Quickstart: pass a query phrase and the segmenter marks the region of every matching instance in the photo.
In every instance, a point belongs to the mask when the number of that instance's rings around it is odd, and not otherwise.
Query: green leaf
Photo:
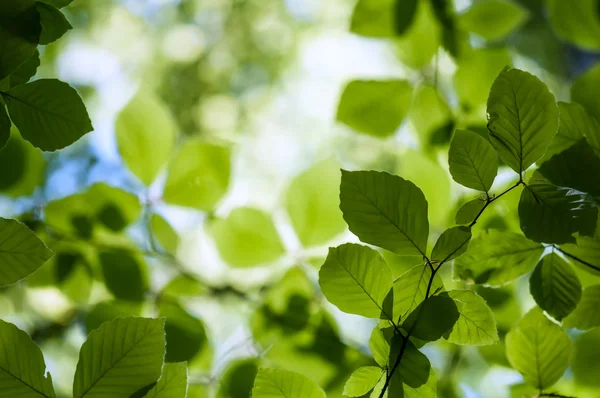
[[[432,273],[430,267],[426,265],[421,264],[411,268],[395,280],[393,284],[394,294],[394,320],[403,319],[409,314],[424,300],[429,282]],[[432,282],[430,290],[431,294],[444,288],[442,280],[437,273]]]
[[[486,201],[478,198],[465,203],[465,204],[460,207],[455,217],[455,221],[457,224],[466,225],[470,224],[477,216],[482,210],[486,203]]]
[[[52,398],[56,396],[54,391],[50,374],[46,374],[46,367],[41,350],[32,340],[27,333],[19,329],[13,324],[0,320],[0,339],[3,348],[0,354],[0,389],[5,397],[41,397]]]
[[[281,369],[267,368],[260,368],[257,374],[252,392],[252,398],[326,398],[325,392],[315,383],[301,374]]]
[[[407,80],[388,80],[384,81],[368,80],[356,80],[348,83],[343,92],[337,110],[337,120],[360,132],[378,137],[388,137],[396,132],[408,111],[411,104],[412,88]]]
[[[584,107],[590,115],[596,118],[596,120],[600,119],[600,105],[596,99],[595,93],[600,89],[600,63],[597,63],[587,70],[574,81],[571,87],[571,99]],[[599,147],[590,140],[590,142],[595,148]],[[598,145],[598,140],[593,141]],[[596,130],[596,136],[600,135]]]
[[[0,150],[5,147],[10,138],[11,125],[12,125],[4,106],[0,104]]]
[[[65,83],[54,79],[41,79],[14,87],[2,94],[7,106],[11,119],[24,138],[40,149],[46,151],[54,151],[65,147],[75,142],[88,132],[92,131],[93,127],[84,104],[76,90]]]
[[[490,134],[490,141],[496,149],[501,160],[518,173],[522,173],[543,155],[558,130],[558,109],[553,96],[548,90],[547,86],[536,77],[526,72],[516,69],[505,68],[499,75],[493,83],[487,103],[487,112],[489,116],[488,127]]]
[[[372,318],[381,318],[393,320],[392,315],[387,307],[384,307],[384,302],[392,287],[392,274],[390,269],[378,252],[365,246],[347,243],[336,248],[330,248],[327,258],[319,272],[319,284],[326,298],[344,312],[360,315]]]
[[[219,398],[246,398],[251,396],[252,389],[256,375],[258,371],[259,361],[255,358],[247,358],[245,359],[237,360],[230,364],[220,379],[220,385],[216,397]]]
[[[229,264],[236,267],[249,267],[274,262],[286,252],[270,216],[266,213],[260,210],[245,207],[235,209],[224,219],[215,219],[209,227],[221,256]]]
[[[443,232],[438,239],[431,253],[431,259],[437,261],[449,261],[458,257],[465,253],[468,248],[469,242],[471,239],[471,227],[458,226],[457,227],[453,227]]]
[[[363,36],[380,38],[401,35],[410,27],[414,19],[419,1],[415,0],[359,0],[354,8],[350,24],[350,31]]]
[[[230,178],[231,148],[224,146],[210,144],[197,139],[191,139],[184,142],[169,165],[167,179],[164,191],[163,198],[167,203],[177,205],[190,207],[208,212],[213,211],[216,205],[226,193],[229,185]]]
[[[67,6],[73,2],[73,0],[44,0],[44,2],[51,4],[58,8],[62,8]]]
[[[560,327],[544,316],[542,310],[538,307],[533,307],[519,322],[516,326],[509,331],[506,337],[506,354],[512,367],[521,373],[526,382],[541,390],[549,387],[558,381],[569,365],[572,348],[571,342],[566,332]]]
[[[474,33],[490,41],[495,41],[503,39],[523,25],[529,17],[527,10],[518,4],[512,1],[502,0],[486,0],[488,1],[475,2],[470,8],[460,15],[459,22],[462,28],[466,30]]]
[[[205,368],[212,356],[212,352],[204,323],[187,312],[178,301],[165,297],[159,304],[159,315],[166,318],[165,328],[166,340],[166,349],[165,362],[180,362],[187,361],[191,367],[196,367]]]
[[[600,355],[600,327],[589,331],[576,337],[575,343],[572,367],[575,382],[578,386],[582,386],[595,388],[594,392],[600,386],[600,379],[597,377],[600,372],[600,361],[597,360]]]
[[[426,299],[410,313],[403,323],[403,329],[411,332],[411,336],[426,341],[434,341],[440,338],[446,333],[452,329],[459,317],[457,306],[453,300],[447,295],[432,296]]]
[[[387,366],[389,357],[390,349],[390,345],[386,339],[382,331],[379,326],[375,326],[371,334],[369,341],[369,347],[373,356],[374,360],[382,367]]]
[[[538,306],[559,321],[571,313],[577,306],[581,298],[581,285],[579,279],[569,264],[556,254],[552,253],[542,258],[536,267],[530,278],[530,291]]]
[[[537,242],[561,244],[566,243],[575,243],[575,239],[572,235],[576,232],[586,236],[592,236],[595,232],[598,213],[597,204],[589,195],[569,188],[559,187],[546,183],[534,183],[526,186],[522,192],[518,208],[521,229],[526,237]]]
[[[164,319],[132,318],[119,318],[105,323],[97,329],[92,331],[81,348],[74,379],[73,390],[74,398],[110,397],[119,398],[126,398],[141,388],[156,381],[160,376],[164,353]]]
[[[99,327],[105,322],[113,320],[120,317],[137,316],[141,315],[142,303],[136,302],[111,300],[109,301],[102,301],[95,304],[85,316],[84,321],[85,330],[88,333]]]
[[[540,166],[539,170],[545,178],[554,184],[560,186],[573,188],[579,191],[585,192],[595,197],[600,197],[600,184],[595,180],[600,174],[600,157],[598,157],[591,146],[587,142],[585,138],[583,138],[569,148],[553,156],[547,161]]]
[[[0,81],[13,72],[24,62],[34,54],[38,43],[41,30],[40,25],[40,18],[33,0],[24,0],[20,1],[8,1],[0,3]]]
[[[595,238],[591,238],[580,236],[576,237],[576,244],[571,244],[561,245],[561,249],[573,256],[594,266],[595,268],[590,267],[580,263],[579,261],[573,261],[573,263],[582,269],[596,275],[600,275],[600,237],[597,230],[597,234]]]
[[[207,286],[200,281],[187,274],[179,274],[170,280],[162,289],[162,294],[169,295],[174,297],[189,296],[199,296],[206,295],[210,291]]]
[[[340,197],[341,202],[340,207],[352,233],[358,236],[363,242],[379,246],[397,254],[408,255],[425,255],[429,230],[427,215],[427,202],[421,190],[411,182],[400,177],[383,172],[367,171],[349,172],[342,169],[342,177]]]
[[[467,253],[462,256],[454,262],[454,277],[463,280],[490,286],[501,286],[530,271],[543,253],[544,247],[540,244],[531,241],[520,235],[508,232],[501,232],[494,229],[483,232],[471,241]]]
[[[72,29],[72,27],[66,18],[56,7],[41,1],[36,1],[36,8],[40,18],[41,30],[39,41],[40,44],[45,45],[54,42],[63,36],[68,30]]]
[[[328,159],[313,166],[295,178],[291,183],[286,193],[286,209],[293,227],[303,246],[307,247],[323,244],[345,230],[346,226],[339,208],[339,189],[341,174],[337,163]]]
[[[600,123],[592,116],[580,105],[576,103],[572,103],[558,102],[559,112],[559,130],[542,159],[544,161],[548,160],[554,155],[562,152],[578,142],[583,138],[586,138],[588,142],[598,156],[600,156]]]
[[[184,361],[179,363],[165,363],[163,367],[161,376],[157,383],[145,396],[145,398],[185,398],[187,394],[187,365]]]
[[[129,301],[143,301],[149,288],[149,284],[146,266],[143,259],[124,249],[112,249],[114,250],[100,252],[98,258],[106,286],[111,293],[118,299]]]
[[[493,312],[488,306],[483,298],[470,290],[452,290],[447,293],[454,301],[457,307],[459,314],[459,318],[449,333],[445,338],[450,342],[456,344],[478,346],[495,344],[499,342],[497,327]]]
[[[600,22],[598,21],[597,0],[581,0],[575,3],[570,4],[559,0],[548,0],[547,10],[550,24],[557,36],[567,41],[584,50],[591,51],[600,50]]]
[[[38,236],[22,223],[16,220],[0,218],[0,286],[4,286],[12,284],[24,278],[38,269],[49,259],[55,254],[38,238]]]
[[[436,87],[427,84],[423,84],[415,90],[415,94],[408,117],[412,126],[418,135],[423,146],[429,143],[434,132],[446,125],[451,121],[452,113],[446,100],[441,94]]]
[[[496,176],[498,168],[498,158],[494,149],[486,139],[475,133],[463,130],[457,130],[451,143],[449,153],[449,164],[450,172],[454,180],[460,184],[472,189],[487,192],[490,190]]]
[[[151,220],[151,226],[153,233],[158,241],[165,251],[172,254],[176,253],[179,245],[179,237],[177,233],[167,221],[162,217],[157,214],[153,214]]]
[[[15,86],[27,83],[36,73],[37,69],[40,65],[40,55],[38,50],[36,49],[33,55],[20,65],[14,72],[10,74],[10,87],[15,87]]]
[[[351,397],[359,397],[364,395],[373,389],[384,374],[384,370],[379,367],[373,366],[363,366],[354,371],[344,386],[343,395]]]
[[[436,391],[436,381],[433,369],[427,357],[421,352],[408,340],[399,365],[391,378],[388,390],[387,397],[424,398],[434,398],[437,396]],[[393,366],[401,350],[403,339],[401,335],[397,335],[392,338],[389,360],[389,367]]]
[[[0,189],[2,193],[11,197],[16,198],[22,196],[31,195],[39,185],[45,178],[45,170],[46,164],[42,152],[21,138],[16,128],[11,128],[11,135],[4,148],[0,149],[0,177]]]
[[[582,330],[587,330],[595,327],[600,326],[600,285],[591,285],[584,288],[580,301],[576,309],[564,320],[563,325],[569,328],[576,328]]]
[[[119,112],[115,124],[115,131],[118,148],[124,162],[128,169],[146,185],[150,185],[166,164],[171,154],[177,134],[178,127],[168,108],[155,94],[144,90],[137,93],[133,99]]]

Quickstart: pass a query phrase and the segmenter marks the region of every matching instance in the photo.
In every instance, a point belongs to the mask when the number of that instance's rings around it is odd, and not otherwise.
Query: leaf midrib
[[[50,396],[45,394],[26,382],[15,375],[8,370],[1,366],[0,365],[0,370],[4,371],[4,372],[23,384],[37,393],[42,396],[48,398],[53,398]]]

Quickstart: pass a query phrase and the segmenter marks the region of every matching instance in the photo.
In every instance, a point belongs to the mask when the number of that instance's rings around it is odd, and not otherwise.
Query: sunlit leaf
[[[390,344],[387,340],[379,326],[376,326],[372,331],[369,341],[369,347],[373,356],[374,360],[382,367],[384,367],[388,364],[390,351]]]
[[[463,28],[480,36],[488,40],[496,41],[504,38],[524,24],[528,18],[528,11],[515,2],[507,0],[486,0],[488,1],[476,2],[459,17],[460,24]]]
[[[319,284],[327,300],[343,311],[372,318],[381,318],[392,319],[391,308],[384,307],[384,302],[392,287],[392,276],[391,271],[379,253],[365,246],[354,244],[345,244],[335,248],[331,248],[325,262],[319,272]]]
[[[597,119],[600,119],[600,105],[596,99],[596,95],[595,94],[600,87],[600,63],[597,63],[576,78],[571,87],[571,99],[584,107],[591,115]],[[588,137],[591,145],[597,149],[600,145],[600,138],[593,140]],[[600,135],[596,130],[596,137]]]
[[[467,225],[471,223],[477,216],[484,207],[486,202],[483,200],[478,199],[474,199],[461,206],[457,213],[455,217],[455,222],[458,224]]]
[[[499,342],[498,334],[495,319],[491,309],[488,306],[483,298],[472,291],[468,290],[452,290],[447,293],[454,301],[457,307],[459,313],[459,317],[452,329],[445,338],[450,342],[461,345],[473,345],[477,346],[495,344]]]
[[[270,216],[260,210],[249,208],[237,208],[229,213],[226,218],[213,220],[210,229],[220,254],[227,263],[236,267],[250,267],[275,261],[286,252],[284,248]]]
[[[428,143],[433,132],[445,125],[450,121],[452,115],[446,99],[440,93],[437,88],[430,85],[424,84],[419,87],[415,90],[415,94],[408,117],[412,126],[418,134],[422,143]]]
[[[508,232],[502,232],[495,230],[490,230],[481,233],[470,242],[468,251],[454,262],[454,277],[459,279],[492,286],[501,286],[528,272],[533,268],[543,252],[544,248],[541,244],[533,242],[520,235]]]
[[[73,397],[78,398],[107,397],[126,398],[141,388],[158,380],[161,372],[165,347],[164,340],[164,319],[132,318],[119,318],[104,324],[90,333],[86,341],[81,348],[73,385]]]
[[[164,218],[157,214],[153,214],[151,220],[151,224],[152,230],[156,238],[165,251],[172,253],[176,253],[179,242],[179,237],[177,233],[173,228]]]
[[[229,185],[230,175],[231,151],[229,147],[207,143],[196,139],[192,139],[185,142],[176,152],[168,168],[168,174],[163,196],[164,201],[171,204],[190,207],[205,211],[212,211],[216,205],[226,193]]]
[[[178,128],[166,105],[159,100],[156,95],[148,91],[140,91],[135,96],[118,114],[115,124],[115,133],[119,151],[127,168],[146,185],[150,185],[165,166],[172,152]]]
[[[345,230],[346,226],[339,208],[339,188],[341,176],[339,167],[336,162],[329,160],[318,163],[295,178],[291,183],[286,194],[286,208],[292,225],[301,242],[305,246],[313,246],[325,243]]]
[[[567,334],[562,328],[546,318],[539,307],[535,307],[526,314],[514,328],[510,330],[506,337],[506,353],[509,361],[513,367],[521,373],[525,381],[541,390],[549,387],[556,383],[569,365],[572,349],[572,345]]]
[[[337,120],[360,132],[379,137],[386,137],[393,134],[399,127],[411,104],[412,88],[407,80],[387,80],[383,81],[371,80],[354,80],[347,84],[342,94],[337,111]]]
[[[581,298],[581,285],[577,276],[569,264],[556,254],[552,253],[542,258],[536,267],[530,278],[530,291],[539,307],[558,320],[561,320],[572,312],[577,306]]]
[[[576,244],[570,244],[562,245],[561,247],[566,253],[578,259],[587,263],[588,265],[583,264],[579,261],[573,261],[572,263],[578,266],[582,269],[593,274],[600,275],[600,237],[597,230],[596,238],[592,238],[580,236],[576,237]],[[569,258],[574,260],[573,257],[569,257]]]
[[[431,253],[431,259],[438,261],[448,261],[458,257],[466,252],[468,247],[468,244],[471,238],[471,229],[468,227],[459,226],[457,227],[453,227],[443,232],[438,239]]]
[[[184,361],[179,363],[166,363],[163,365],[161,377],[156,384],[145,396],[145,398],[185,398],[187,394],[187,365]]]
[[[421,190],[411,182],[387,173],[371,171],[348,172],[343,170],[342,177],[340,198],[341,202],[340,207],[349,226],[350,230],[364,242],[379,246],[398,254],[408,255],[419,254],[425,255],[429,229],[427,214],[427,202]]]
[[[141,314],[142,303],[137,302],[112,300],[110,301],[102,301],[95,304],[84,317],[84,323],[86,332],[88,333],[101,326],[104,322],[111,321],[119,317],[138,316]]]
[[[565,319],[563,323],[565,327],[574,327],[581,330],[587,330],[600,325],[600,285],[591,285],[584,288],[580,301],[575,310]]]
[[[260,368],[257,374],[252,392],[252,398],[326,398],[325,392],[316,384],[301,374],[281,369],[267,368]]]
[[[412,336],[425,341],[434,341],[440,338],[446,333],[451,330],[459,318],[459,314],[456,303],[447,295],[438,295],[427,298],[412,311],[404,321],[402,325],[405,330],[410,331]]]
[[[559,187],[546,183],[533,183],[525,187],[522,192],[518,207],[521,229],[526,237],[537,242],[561,244],[566,243],[575,243],[575,239],[572,235],[576,232],[586,236],[592,236],[595,232],[598,213],[597,204],[589,195],[569,188]]]
[[[415,0],[359,0],[356,5],[353,11],[350,24],[350,31],[363,36],[380,38],[401,35],[410,27],[413,22],[419,1]]]
[[[417,265],[404,273],[393,282],[394,296],[394,320],[403,319],[408,315],[424,300],[432,273],[430,267],[426,265]],[[439,275],[440,274],[436,274],[432,282],[430,289],[430,293],[438,292],[444,288],[443,283]]]
[[[346,382],[343,394],[350,397],[360,397],[372,390],[385,373],[384,369],[374,366],[365,366],[355,370]]]
[[[11,119],[19,130],[23,138],[42,150],[47,151],[54,151],[70,145],[87,133],[93,130],[93,127],[84,104],[77,91],[67,84],[56,79],[41,79],[14,87],[2,94],[7,106]]]
[[[496,149],[501,160],[518,173],[522,173],[543,155],[557,132],[558,126],[558,109],[553,96],[549,91],[547,86],[536,77],[518,69],[507,69],[501,72],[492,85],[487,104],[487,112],[489,116],[488,128],[490,133],[490,141]]]
[[[549,21],[554,31],[560,38],[569,42],[582,49],[591,51],[600,49],[600,21],[598,21],[597,1],[593,0],[581,0],[575,3],[570,3],[558,0],[549,0],[547,9],[548,13]]]
[[[457,182],[469,188],[481,191],[488,192],[492,185],[496,176],[498,167],[498,158],[494,149],[487,140],[477,134],[463,130],[457,130],[451,143],[449,153],[449,168],[453,178]]]
[[[37,0],[36,5],[36,9],[39,14],[41,29],[39,40],[39,44],[48,44],[57,40],[65,34],[72,27],[66,18],[58,9],[51,5]]]

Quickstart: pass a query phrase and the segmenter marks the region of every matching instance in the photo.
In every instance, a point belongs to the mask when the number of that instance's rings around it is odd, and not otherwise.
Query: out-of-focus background
[[[88,332],[105,320],[122,315],[167,315],[167,361],[190,361],[190,397],[248,397],[258,364],[276,365],[305,374],[326,389],[329,397],[340,397],[345,380],[356,367],[371,362],[367,341],[375,322],[339,312],[321,296],[316,275],[329,246],[358,239],[348,232],[338,209],[339,168],[387,170],[415,182],[427,196],[433,237],[454,223],[454,212],[474,195],[451,180],[447,166],[448,141],[456,127],[485,133],[487,96],[494,77],[508,64],[533,73],[546,83],[557,99],[565,102],[578,95],[574,83],[600,88],[600,74],[592,68],[600,48],[600,7],[595,0],[419,0],[411,25],[399,35],[387,34],[379,12],[389,1],[321,0],[75,0],[63,10],[74,28],[62,40],[43,48],[36,78],[57,77],[76,87],[86,102],[95,130],[77,143],[59,152],[42,153],[15,134],[0,155],[0,215],[20,217],[39,233],[58,255],[29,278],[0,292],[0,315],[28,331],[42,348],[59,395],[69,396],[79,348]],[[423,348],[437,370],[440,397],[521,397],[521,376],[508,367],[502,344],[480,348],[437,343]],[[533,303],[523,277],[501,289],[478,289],[494,310],[502,336]],[[360,99],[369,92],[355,94],[354,123],[340,123],[344,110],[338,106],[342,92],[351,80],[399,81],[388,93],[371,93],[382,102],[377,109],[360,107]],[[591,398],[600,386],[598,363],[576,351],[574,366],[557,386]],[[520,231],[515,211],[518,195],[510,195],[483,216],[477,227]],[[384,254],[397,276],[421,259]],[[573,338],[600,354],[600,334],[595,330]],[[382,120],[381,130],[361,127],[362,116]],[[494,188],[500,189],[510,181],[511,173],[501,173]],[[450,267],[441,274],[448,286],[464,286],[452,281]],[[594,99],[581,94],[583,105],[594,111]],[[386,126],[390,106],[399,120]],[[588,274],[580,275],[584,285],[594,282]]]

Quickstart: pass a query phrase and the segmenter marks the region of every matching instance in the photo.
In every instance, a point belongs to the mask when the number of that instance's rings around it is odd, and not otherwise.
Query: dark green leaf
[[[104,324],[90,333],[86,341],[81,348],[73,385],[73,398],[94,397],[103,397],[126,398],[141,388],[157,381],[160,375],[162,366],[165,346],[164,341],[164,319],[132,318],[119,318]]]
[[[584,288],[578,307],[564,320],[564,327],[574,327],[581,330],[587,330],[595,327],[600,326],[600,285],[592,285]]]
[[[66,83],[53,79],[40,79],[33,82],[13,87],[7,92],[3,93],[11,119],[21,133],[23,137],[37,147],[45,151],[52,151],[63,148],[73,143],[93,129],[91,122],[84,104],[76,91]]]
[[[38,269],[49,259],[54,255],[38,237],[35,233],[22,223],[16,220],[0,218],[0,286],[4,286],[12,284],[24,278]]]
[[[600,356],[600,328],[596,328],[577,337],[575,341],[575,345],[572,368],[574,379],[578,386],[582,386],[594,388],[595,389],[590,391],[596,391],[600,386],[600,378],[597,377],[600,372],[600,361],[597,360]]]
[[[579,279],[569,264],[556,254],[552,253],[542,258],[536,267],[530,278],[530,291],[539,307],[544,310],[559,321],[571,313],[577,306],[581,298],[581,285]]]
[[[449,153],[449,166],[453,179],[457,182],[467,187],[481,191],[488,192],[492,185],[496,176],[498,168],[498,158],[496,152],[489,142],[478,134],[463,130],[457,130],[451,143]]]
[[[400,177],[383,172],[367,171],[350,172],[343,170],[342,177],[340,198],[341,202],[340,207],[351,231],[366,243],[376,245],[401,255],[425,255],[429,229],[427,214],[428,206],[422,191],[412,183]]]
[[[455,217],[455,222],[458,224],[466,225],[471,223],[480,212],[486,204],[485,200],[474,199],[461,206],[457,213]]]
[[[505,68],[493,83],[487,105],[487,112],[489,116],[488,127],[490,134],[490,141],[496,149],[501,160],[518,173],[522,173],[545,153],[548,146],[556,134],[558,127],[558,109],[553,96],[548,90],[547,86],[536,77],[524,71]]]
[[[584,50],[591,51],[596,51],[600,49],[600,23],[597,10],[598,4],[597,0],[581,0],[576,3],[570,3],[559,0],[547,0],[547,7],[548,18],[551,26],[558,37],[571,43]]]
[[[2,346],[0,357],[0,389],[5,397],[37,397],[52,398],[56,396],[54,391],[50,374],[46,374],[46,367],[41,350],[32,340],[27,333],[19,329],[13,324],[0,320],[0,339]]]
[[[246,398],[251,396],[252,389],[257,372],[258,372],[259,362],[256,358],[246,358],[248,359],[237,360],[230,364],[221,377],[221,382],[217,394],[217,398]]]
[[[593,274],[600,275],[600,235],[598,235],[598,230],[595,238],[591,238],[579,236],[576,239],[576,244],[570,244],[562,245],[561,248],[567,253],[589,264],[589,265],[582,264],[580,261],[573,261],[573,263],[582,269]],[[575,260],[572,256],[568,258]]]
[[[528,11],[513,1],[499,0],[489,0],[481,2],[476,2],[460,16],[460,24],[463,28],[480,36],[488,40],[495,41],[503,39],[524,24],[528,20]]]
[[[600,175],[600,159],[588,143],[585,138],[583,138],[569,148],[553,156],[547,161],[540,166],[539,170],[545,178],[554,184],[560,186],[573,188],[582,192],[585,192],[595,197],[600,197],[600,184],[598,179]]]
[[[363,366],[354,371],[346,383],[344,387],[343,395],[351,397],[360,397],[372,390],[385,373],[384,369],[374,366]]]
[[[145,293],[149,290],[147,272],[145,264],[141,258],[137,258],[131,253],[125,250],[115,249],[116,250],[100,252],[98,257],[106,286],[109,290],[116,298],[128,301],[144,301]]]
[[[325,392],[315,383],[306,377],[298,373],[281,369],[265,368],[260,368],[257,374],[251,396],[254,398],[326,398]]]
[[[0,103],[0,150],[5,147],[10,138],[11,122],[6,111],[4,106]]]
[[[39,39],[40,44],[45,45],[54,42],[64,35],[72,27],[63,14],[55,7],[44,2],[38,1],[36,4],[36,8],[39,14],[41,27],[41,31]]]
[[[455,302],[447,295],[440,295],[430,297],[425,300],[410,313],[403,323],[403,328],[408,331],[412,331],[411,335],[419,339],[427,341],[434,341],[440,338],[446,333],[452,329],[459,317],[459,313]]]
[[[427,357],[421,352],[408,340],[398,367],[392,376],[388,391],[388,397],[423,398],[434,398],[437,396],[436,391],[436,381],[433,369]],[[388,367],[393,366],[400,352],[403,340],[402,336],[396,334],[391,341],[391,346]],[[378,394],[373,398],[379,398]]]
[[[431,259],[435,261],[448,261],[457,258],[466,252],[468,248],[469,242],[471,239],[471,227],[458,226],[457,227],[453,227],[444,231],[438,239],[431,253]]]
[[[407,316],[424,300],[432,273],[430,267],[426,265],[420,264],[412,268],[404,273],[394,281],[393,285],[394,293],[394,320],[403,319]],[[432,282],[430,289],[430,293],[438,292],[444,288],[442,280],[437,273]]]
[[[391,135],[397,130],[409,109],[411,104],[412,88],[407,80],[389,80],[385,81],[365,80],[356,80],[350,82],[345,88],[340,100],[337,111],[337,120],[360,132],[378,137],[386,137]]]
[[[36,9],[35,1],[31,0],[23,0],[19,1],[5,1],[0,4],[0,81],[16,70],[19,66],[33,55],[36,49],[41,31],[39,14]]]
[[[184,361],[179,363],[166,363],[163,365],[161,377],[153,388],[145,396],[145,398],[185,398],[187,394],[187,365]]]
[[[526,237],[537,242],[561,244],[566,243],[575,243],[575,239],[572,235],[576,232],[586,236],[594,235],[598,214],[597,203],[587,194],[569,188],[559,187],[546,183],[534,183],[525,187],[522,192],[518,208],[521,229]]]
[[[540,307],[533,307],[506,336],[506,354],[511,365],[521,373],[526,382],[541,390],[548,388],[558,381],[569,365],[572,349],[572,345],[567,334],[562,328],[545,317]]]
[[[450,342],[461,345],[472,345],[477,346],[495,344],[499,342],[495,319],[491,309],[488,306],[483,298],[472,291],[468,290],[452,290],[447,293],[454,301],[457,307],[459,313],[459,317],[452,329],[445,338]]]
[[[45,3],[51,4],[58,8],[62,8],[65,7],[73,2],[73,0],[44,0]]]
[[[109,229],[114,232],[119,232],[123,230],[127,225],[127,221],[124,216],[119,207],[114,203],[109,202],[102,207],[99,211],[97,215],[98,220],[105,226]]]
[[[501,286],[530,271],[539,259],[544,249],[543,245],[530,241],[521,235],[489,229],[470,241],[468,252],[454,262],[454,277],[463,280],[491,286]]]
[[[328,300],[343,311],[372,318],[381,318],[393,320],[390,309],[384,307],[384,302],[392,287],[392,274],[390,269],[378,252],[365,246],[347,243],[336,248],[330,248],[327,258],[319,272],[319,284],[323,293]]]
[[[10,81],[10,87],[14,87],[18,85],[25,84],[35,75],[40,64],[40,55],[38,50],[35,50],[34,54],[18,67],[9,77]]]

